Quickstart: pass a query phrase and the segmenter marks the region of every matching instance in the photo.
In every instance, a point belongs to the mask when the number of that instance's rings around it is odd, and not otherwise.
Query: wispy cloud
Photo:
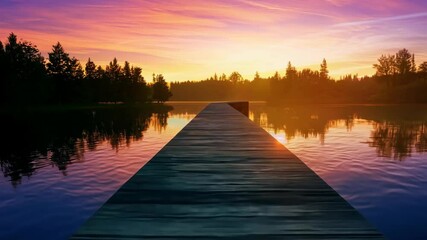
[[[327,2],[337,6],[341,6],[350,5],[350,4],[354,3],[354,0],[326,0]]]
[[[253,6],[261,8],[268,10],[278,11],[287,13],[291,13],[301,15],[310,15],[323,17],[337,19],[337,17],[331,14],[324,14],[319,11],[318,12],[314,11],[308,11],[308,9],[294,7],[288,6],[280,6],[272,4],[265,3],[258,1],[256,1],[242,0],[242,2],[251,6]]]
[[[418,13],[415,13],[402,15],[386,17],[375,18],[364,20],[348,22],[336,24],[334,25],[337,27],[357,26],[362,25],[371,25],[378,24],[386,22],[404,20],[418,18],[426,18],[427,16],[427,12],[422,12]]]
[[[330,74],[341,74],[342,70],[356,69],[350,62],[376,61],[376,55],[398,46],[410,48],[415,45],[419,56],[427,56],[427,48],[422,39],[427,39],[427,2],[423,0],[308,0],[304,1],[248,0],[207,0],[201,1],[165,0],[154,1],[146,0],[124,0],[120,1],[106,0],[42,0],[34,1],[14,0],[0,1],[0,39],[4,40],[9,32],[14,31],[18,36],[36,43],[45,55],[56,41],[60,41],[70,53],[85,61],[89,56],[99,64],[105,64],[114,57],[141,65],[148,76],[153,72],[161,71],[172,80],[201,79],[212,73],[239,70],[245,77],[252,77],[255,71],[268,72],[284,68],[289,59],[297,66],[317,66],[325,56],[330,63]],[[369,63],[364,69],[359,63],[356,70],[363,74],[373,70]]]

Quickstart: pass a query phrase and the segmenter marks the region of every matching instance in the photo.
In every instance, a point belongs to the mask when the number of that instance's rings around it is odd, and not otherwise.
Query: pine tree
[[[2,42],[0,40],[0,75],[4,76],[0,79],[0,84],[4,81],[6,72],[5,60],[6,62],[5,55],[5,50]],[[2,87],[3,90],[3,85],[1,85]]]
[[[2,42],[0,40],[0,57],[3,57],[5,53],[4,47]]]
[[[397,72],[399,74],[404,75],[410,72],[411,72],[412,66],[412,54],[406,49],[402,49],[397,52],[395,56],[395,60]]]
[[[120,80],[121,74],[121,67],[118,63],[117,59],[115,57],[112,62],[111,60],[109,64],[106,68],[105,73],[108,77],[111,82],[114,83],[118,82]]]
[[[74,57],[70,58],[69,54],[65,52],[65,51],[59,41],[58,43],[52,46],[52,52],[48,52],[49,58],[49,62],[47,63],[48,73],[51,77],[54,82],[55,86],[56,95],[55,97],[56,101],[65,102],[70,102],[83,101],[82,84],[81,80],[83,80],[84,76],[84,72],[82,67],[79,61]]]
[[[286,79],[291,80],[295,80],[297,77],[297,72],[296,68],[292,66],[291,62],[289,60],[288,65],[286,71]]]
[[[274,80],[278,81],[282,78],[281,77],[278,71],[276,71],[273,77]]]
[[[145,85],[145,81],[141,74],[142,74],[142,68],[138,67],[132,67],[131,72],[132,83],[134,84],[139,83],[144,83]]]
[[[85,65],[85,74],[84,79],[86,80],[82,83],[83,87],[84,88],[79,91],[84,91],[84,99],[87,101],[94,102],[98,102],[99,100],[99,91],[100,83],[96,77],[96,66],[94,62],[89,58]]]
[[[125,61],[124,67],[122,69],[122,73],[124,76],[126,80],[131,79],[131,69],[130,65],[128,61]]]
[[[95,79],[96,70],[96,66],[94,62],[89,58],[86,64],[85,68],[86,78],[89,79]]]
[[[134,86],[132,86],[132,70],[128,61],[125,61],[123,68],[121,70],[121,80],[119,83],[118,89],[120,97],[121,100],[126,102],[133,101],[132,91]]]
[[[105,69],[105,74],[109,82],[108,88],[109,86],[108,97],[109,101],[117,102],[122,100],[121,97],[121,92],[120,88],[121,88],[120,84],[122,77],[122,72],[121,67],[118,63],[117,58],[114,58]]]
[[[1,96],[2,102],[9,102],[15,104],[32,104],[45,101],[48,95],[46,84],[47,82],[45,71],[44,60],[36,46],[29,42],[25,41],[18,41],[17,36],[11,32],[5,45],[1,44],[0,49],[0,59],[1,65],[0,69],[1,87]]]
[[[328,72],[329,74],[329,72],[327,68],[327,64],[326,59],[323,59],[323,60],[320,66],[320,78],[325,80],[329,79]]]
[[[84,72],[79,60],[74,57],[73,57],[67,67],[67,74],[69,74],[74,81],[81,80],[84,78]]]
[[[417,72],[416,71],[416,67],[417,69],[415,61],[415,54],[412,54],[411,63],[411,68],[410,72],[413,73]]]
[[[71,60],[68,53],[65,52],[64,49],[60,43],[59,41],[57,44],[52,46],[52,52],[48,53],[49,57],[49,62],[47,63],[48,71],[49,75],[59,78],[63,78],[63,80],[69,80],[70,76],[67,76],[67,67],[72,64],[70,64]]]
[[[418,67],[418,72],[423,73],[427,73],[427,62],[425,62],[421,63]]]
[[[145,102],[148,100],[148,96],[149,90],[145,81],[141,74],[142,74],[142,68],[138,67],[133,67],[131,68],[132,88],[131,94],[132,96],[132,100],[135,101],[141,102]]]
[[[259,76],[258,70],[255,74],[254,79],[254,81],[257,81],[261,79],[260,74]]]

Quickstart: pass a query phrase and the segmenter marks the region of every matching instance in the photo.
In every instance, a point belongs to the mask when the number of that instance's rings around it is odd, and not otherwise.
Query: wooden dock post
[[[228,104],[235,109],[244,115],[248,117],[249,115],[249,102],[245,101],[241,101],[237,102],[227,102],[227,104]]]
[[[382,239],[382,235],[374,228],[348,203],[335,191],[293,154],[266,132],[228,104],[219,103],[209,105],[194,119],[154,157],[127,182],[70,238],[73,239],[245,239]]]

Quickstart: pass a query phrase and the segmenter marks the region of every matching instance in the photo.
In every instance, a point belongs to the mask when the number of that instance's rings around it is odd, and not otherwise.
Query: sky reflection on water
[[[394,239],[427,239],[427,229],[425,228],[427,207],[427,106],[421,105],[370,106],[352,105],[337,105],[282,107],[269,107],[264,104],[252,104],[250,118],[265,129],[280,142],[294,153],[366,217],[373,224],[389,238]]]
[[[50,114],[43,113],[23,117],[1,118],[4,142],[0,152],[1,175],[0,180],[0,224],[0,239],[66,239],[127,180],[150,159],[204,107],[207,103],[172,103],[173,109],[159,109],[151,111],[126,109],[86,111]],[[259,103],[251,105],[250,118],[266,130],[294,153],[336,190],[390,239],[408,239],[427,238],[427,230],[424,226],[427,221],[427,189],[427,105],[386,106],[334,105],[287,107],[271,107]]]
[[[66,239],[125,182],[153,156],[189,122],[205,104],[173,104],[174,109],[121,109],[86,110],[69,113],[39,113],[27,116],[2,117],[3,137],[9,140],[1,147],[0,158],[2,175],[0,177],[0,239]]]

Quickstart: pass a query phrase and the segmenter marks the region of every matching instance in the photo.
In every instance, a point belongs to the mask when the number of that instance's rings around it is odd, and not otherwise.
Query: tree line
[[[393,55],[382,55],[373,66],[377,72],[372,76],[345,75],[337,79],[330,77],[327,62],[324,58],[318,71],[307,68],[299,70],[289,62],[282,77],[277,70],[273,76],[263,78],[256,72],[253,80],[246,80],[237,72],[233,72],[228,76],[224,74],[213,76],[201,81],[173,82],[170,89],[174,95],[172,100],[263,100],[272,103],[388,103],[427,103],[427,61],[416,67],[415,56],[406,49],[402,49]]]
[[[250,80],[244,79],[239,72],[233,72],[229,75],[223,74],[213,76],[201,81],[173,82],[169,88],[163,76],[153,74],[153,82],[148,84],[142,76],[142,69],[136,66],[132,66],[126,61],[122,67],[115,58],[104,68],[96,64],[89,58],[84,66],[74,57],[70,56],[59,42],[53,46],[46,60],[35,45],[27,41],[18,41],[17,36],[11,33],[5,44],[0,41],[0,104],[7,105],[26,105],[41,104],[119,102],[128,103],[157,101],[162,102],[166,101],[174,94],[172,100],[257,100],[268,101],[272,103],[427,103],[427,61],[416,67],[415,56],[406,49],[399,50],[396,54],[379,56],[377,63],[373,65],[377,72],[372,76],[345,75],[339,79],[335,79],[329,76],[327,62],[324,58],[318,70],[306,68],[299,70],[289,62],[282,76],[277,70],[273,76],[262,77],[256,72],[254,78]]]
[[[105,68],[96,64],[89,58],[83,68],[79,60],[70,56],[59,42],[52,46],[52,50],[48,54],[48,59],[45,59],[35,45],[28,41],[18,40],[16,35],[11,32],[5,44],[0,41],[0,77],[1,91],[0,100],[3,105],[20,105],[81,103],[118,102],[129,103],[157,101],[158,102],[166,102],[172,94],[162,74],[153,75],[153,83],[147,84],[142,74],[142,67],[132,66],[127,60],[122,67],[115,57]]]

